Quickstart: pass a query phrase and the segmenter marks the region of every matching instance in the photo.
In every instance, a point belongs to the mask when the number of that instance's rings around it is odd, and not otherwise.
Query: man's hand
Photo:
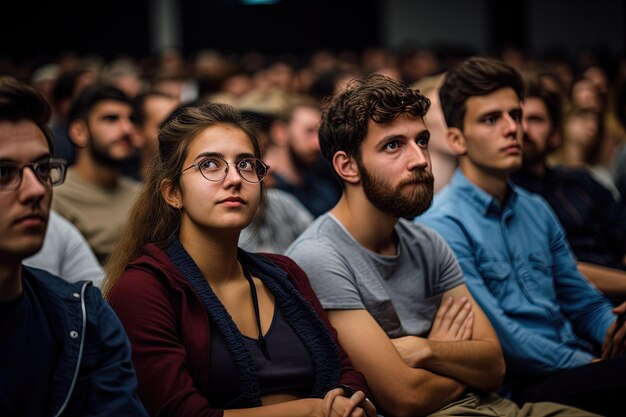
[[[432,354],[432,350],[429,344],[429,340],[434,341],[464,341],[471,340],[473,333],[473,314],[471,310],[471,304],[466,297],[461,297],[455,298],[448,296],[443,297],[432,326],[430,333],[426,339],[415,336],[405,336],[391,339],[394,345],[407,365],[414,368],[422,367],[424,363]]]
[[[474,317],[471,304],[466,297],[460,297],[455,299],[450,296],[444,296],[434,320],[428,339],[436,341],[466,341],[471,339],[473,334]]]
[[[623,355],[626,351],[626,325],[625,321],[626,313],[626,301],[624,303],[614,308],[613,312],[619,315],[615,321],[609,328],[605,337],[602,349],[602,359],[606,359]]]

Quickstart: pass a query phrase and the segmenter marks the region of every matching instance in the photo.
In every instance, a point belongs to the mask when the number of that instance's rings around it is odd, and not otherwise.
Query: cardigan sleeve
[[[109,302],[123,324],[132,344],[132,357],[138,379],[139,395],[151,416],[190,416],[219,417],[223,416],[223,410],[212,409],[207,400],[197,388],[201,382],[194,383],[194,371],[190,366],[190,356],[200,354],[198,349],[184,344],[189,341],[191,336],[181,334],[182,332],[193,333],[192,340],[198,340],[200,345],[208,343],[208,324],[185,322],[184,331],[181,322],[188,317],[181,316],[182,309],[194,308],[178,289],[169,287],[163,283],[157,272],[149,269],[130,267],[120,278],[108,295]]]
[[[349,386],[356,391],[363,391],[369,399],[373,398],[363,374],[352,367],[351,361],[339,342],[336,329],[332,326],[322,306],[313,289],[305,272],[290,258],[282,255],[270,254],[262,254],[274,262],[285,271],[296,288],[304,298],[313,308],[330,332],[332,337],[337,345],[340,355],[341,368],[340,384]]]

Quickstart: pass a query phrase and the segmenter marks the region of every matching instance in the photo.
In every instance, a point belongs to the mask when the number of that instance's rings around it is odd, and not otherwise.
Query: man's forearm
[[[505,368],[498,346],[493,346],[490,342],[477,340],[453,342],[447,341],[434,341],[412,336],[408,336],[392,340],[406,363],[415,368],[420,368],[428,370],[434,373],[455,379],[463,383],[483,390],[492,391],[500,386],[504,376]]]

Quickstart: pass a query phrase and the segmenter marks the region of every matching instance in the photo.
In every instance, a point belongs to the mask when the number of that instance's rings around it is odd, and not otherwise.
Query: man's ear
[[[71,121],[68,127],[68,135],[71,140],[77,148],[86,148],[89,142],[89,131],[85,121],[79,119]]]
[[[348,183],[354,184],[360,182],[360,174],[357,163],[355,158],[350,156],[344,151],[337,151],[333,156],[333,168],[340,178]]]
[[[176,209],[182,209],[182,199],[179,187],[170,180],[168,179],[163,179],[159,185],[160,192],[162,197],[167,204],[172,207]]]
[[[458,128],[453,127],[447,129],[447,134],[446,136],[448,148],[455,154],[458,156],[464,155],[467,153],[466,142],[463,132]]]

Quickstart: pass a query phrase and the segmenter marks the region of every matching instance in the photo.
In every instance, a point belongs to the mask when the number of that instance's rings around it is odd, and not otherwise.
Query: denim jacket
[[[43,270],[23,266],[23,279],[27,281],[40,300],[50,323],[52,333],[61,347],[51,384],[51,389],[46,416],[148,416],[137,394],[137,380],[131,361],[131,347],[125,332],[118,318],[103,298],[100,291],[88,281],[69,283]]]
[[[510,184],[504,204],[470,182],[458,169],[448,186],[437,195],[432,207],[415,220],[438,231],[448,242],[456,254],[471,292],[488,316],[499,337],[507,363],[507,372],[515,375],[538,376],[587,364],[596,356],[610,325],[615,319],[610,302],[578,271],[576,262],[559,221],[543,198]]]

